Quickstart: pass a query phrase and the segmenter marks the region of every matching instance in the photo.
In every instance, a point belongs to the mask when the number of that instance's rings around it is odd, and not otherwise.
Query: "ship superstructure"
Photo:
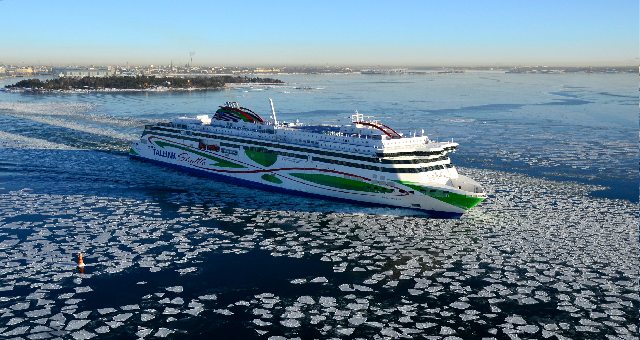
[[[132,156],[159,162],[219,178],[257,187],[359,202],[457,214],[462,214],[486,198],[484,191],[477,182],[458,173],[448,155],[458,147],[458,143],[432,141],[422,131],[411,135],[405,135],[382,123],[358,113],[351,116],[351,124],[339,126],[329,125],[307,125],[297,122],[279,122],[271,101],[271,118],[266,120],[252,110],[242,107],[236,102],[227,102],[217,110],[213,116],[203,115],[192,118],[182,117],[169,122],[145,126],[141,139],[133,143],[130,152]]]

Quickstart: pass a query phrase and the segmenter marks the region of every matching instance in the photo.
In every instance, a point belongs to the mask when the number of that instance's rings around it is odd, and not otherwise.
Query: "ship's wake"
[[[148,120],[132,118],[121,118],[95,113],[96,105],[83,103],[60,103],[50,102],[44,103],[0,102],[0,147],[7,148],[52,149],[78,149],[126,151],[130,142],[136,139],[141,126],[149,122]]]

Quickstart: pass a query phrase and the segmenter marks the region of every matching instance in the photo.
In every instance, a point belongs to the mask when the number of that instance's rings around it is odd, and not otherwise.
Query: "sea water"
[[[438,338],[523,337],[638,338],[638,151],[637,74],[512,74],[478,72],[459,74],[385,75],[335,74],[277,76],[287,83],[281,86],[240,86],[217,91],[127,93],[123,92],[37,94],[0,92],[0,337],[111,337],[292,338],[326,337],[373,338],[431,336]],[[461,145],[451,160],[463,172],[487,187],[490,199],[459,219],[435,219],[414,210],[378,208],[270,193],[193,176],[127,158],[128,144],[139,136],[144,124],[184,115],[212,114],[224,101],[236,101],[268,118],[270,110],[267,98],[273,98],[279,120],[337,124],[347,123],[354,112],[370,115],[407,134],[424,132],[433,140],[453,140]],[[81,274],[73,263],[81,250],[87,266]],[[3,86],[17,79],[3,79]]]

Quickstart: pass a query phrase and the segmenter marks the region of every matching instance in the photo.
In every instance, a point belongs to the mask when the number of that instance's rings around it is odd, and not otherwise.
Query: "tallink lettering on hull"
[[[170,159],[176,159],[176,155],[175,152],[170,152],[170,151],[154,149],[154,156],[157,156]]]
[[[200,166],[204,166],[206,165],[206,161],[204,158],[200,157],[193,157],[189,155],[189,154],[185,152],[178,155],[178,159],[182,162],[184,162],[193,165]]]

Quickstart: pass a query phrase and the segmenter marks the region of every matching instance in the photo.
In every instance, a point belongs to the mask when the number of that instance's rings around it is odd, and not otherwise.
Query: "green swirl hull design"
[[[277,154],[262,148],[246,148],[244,151],[247,156],[252,160],[257,163],[265,167],[269,167],[276,163],[277,159]]]
[[[296,173],[290,173],[289,175],[293,176],[306,181],[321,185],[340,189],[365,192],[374,193],[389,193],[393,192],[393,189],[387,188],[381,186],[360,181],[336,176],[320,174]]]
[[[413,189],[423,194],[439,200],[446,203],[463,209],[468,210],[474,207],[482,202],[485,198],[481,197],[477,197],[464,195],[452,192],[446,191],[441,190],[423,186],[413,183],[406,181],[398,181],[397,182]]]
[[[264,180],[275,184],[281,184],[284,182],[276,176],[271,174],[264,174],[260,177]]]

